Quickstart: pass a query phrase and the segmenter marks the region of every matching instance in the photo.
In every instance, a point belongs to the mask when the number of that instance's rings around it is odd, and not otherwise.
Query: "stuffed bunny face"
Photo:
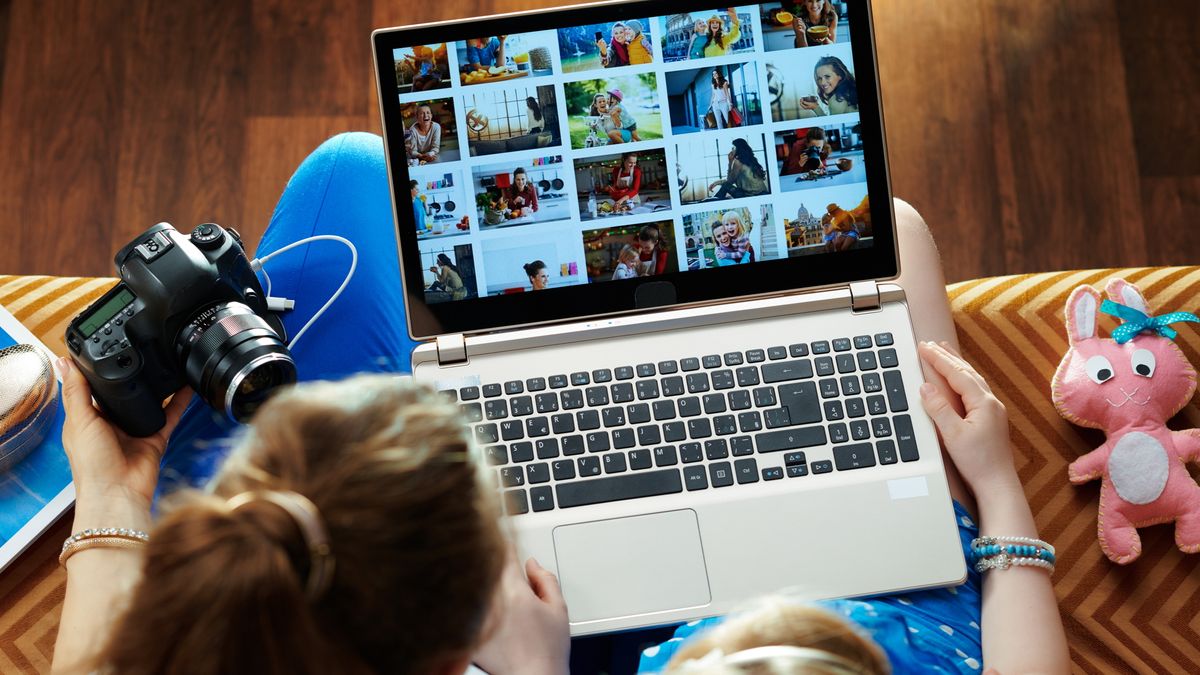
[[[1190,399],[1196,387],[1196,372],[1173,340],[1151,334],[1140,334],[1121,346],[1110,338],[1098,338],[1096,334],[1100,293],[1090,286],[1081,286],[1072,293],[1067,304],[1067,326],[1070,348],[1056,371],[1053,388],[1055,406],[1064,417],[1082,426],[1112,430],[1136,423],[1162,425]],[[1137,288],[1117,278],[1107,288],[1110,299],[1150,314],[1145,302]]]

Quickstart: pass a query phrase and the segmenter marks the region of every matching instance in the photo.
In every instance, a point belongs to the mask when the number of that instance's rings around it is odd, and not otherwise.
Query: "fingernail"
[[[927,397],[932,396],[935,392],[934,386],[926,382],[921,385],[919,389],[920,393],[923,397]]]

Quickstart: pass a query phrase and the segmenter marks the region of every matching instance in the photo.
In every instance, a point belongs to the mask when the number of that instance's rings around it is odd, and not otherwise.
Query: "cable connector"
[[[291,299],[275,297],[267,297],[267,303],[268,309],[273,312],[281,313],[293,310],[295,306],[295,302]]]

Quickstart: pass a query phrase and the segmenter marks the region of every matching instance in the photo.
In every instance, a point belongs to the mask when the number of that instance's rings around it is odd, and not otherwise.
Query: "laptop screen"
[[[895,275],[896,267],[868,3],[803,0],[701,9],[693,1],[621,3],[376,32],[375,45],[401,261],[412,332],[419,338],[778,292]]]

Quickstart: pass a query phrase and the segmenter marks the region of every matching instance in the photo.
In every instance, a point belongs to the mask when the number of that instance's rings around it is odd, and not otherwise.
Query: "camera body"
[[[121,249],[114,258],[122,281],[71,321],[65,336],[71,354],[88,381],[94,397],[107,418],[132,436],[150,436],[166,424],[161,402],[188,383],[207,402],[239,422],[246,419],[276,386],[296,381],[296,370],[286,346],[282,320],[268,309],[266,296],[247,258],[237,231],[209,223],[199,225],[186,237],[167,223],[158,223]]]

